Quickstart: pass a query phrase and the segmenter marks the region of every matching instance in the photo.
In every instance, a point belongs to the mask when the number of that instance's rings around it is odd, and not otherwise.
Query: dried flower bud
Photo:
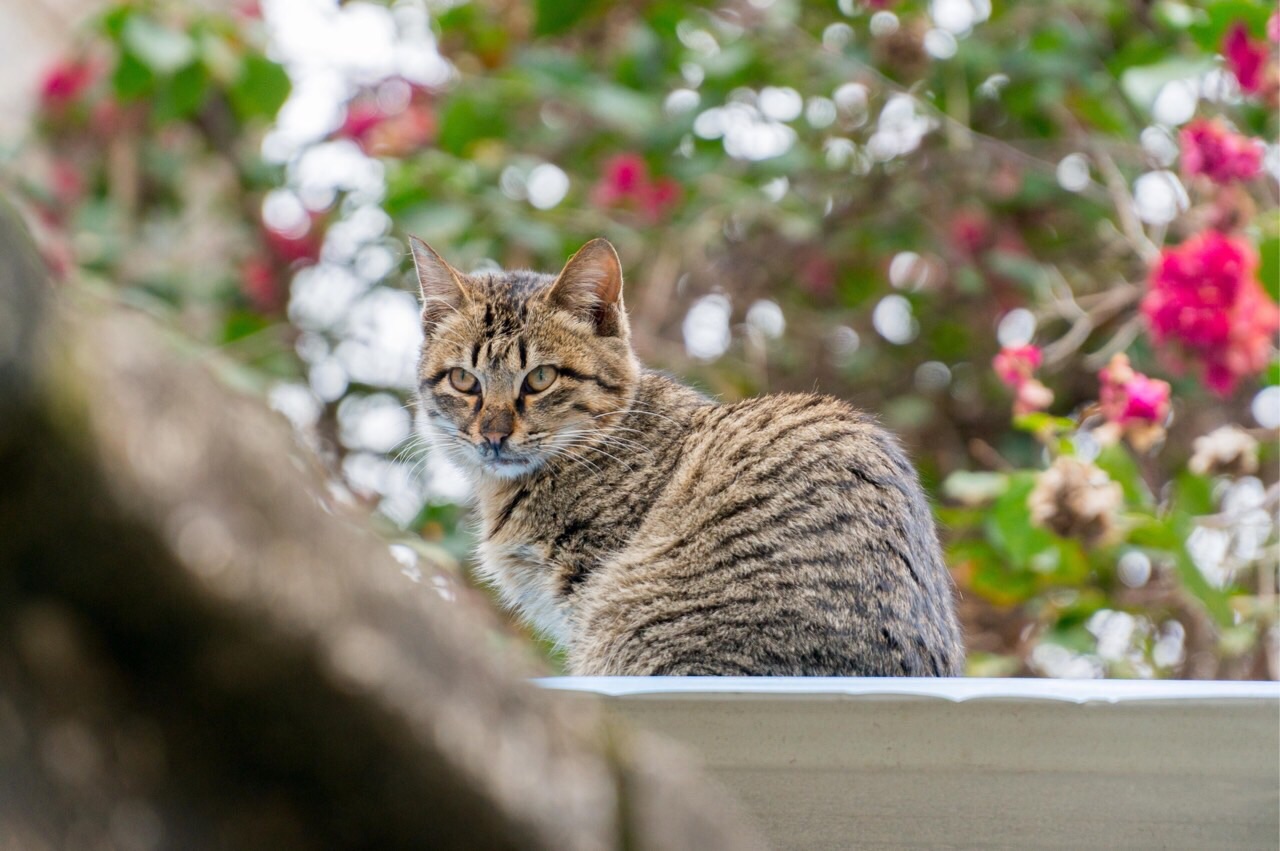
[[[1069,456],[1061,456],[1040,476],[1027,500],[1032,522],[1061,536],[1078,538],[1088,545],[1097,544],[1109,537],[1114,527],[1113,514],[1122,506],[1123,494],[1120,485],[1112,481],[1105,472],[1091,464]]]
[[[1258,441],[1244,430],[1234,425],[1226,425],[1195,439],[1193,446],[1193,455],[1188,466],[1191,472],[1201,476],[1219,474],[1237,476],[1254,474],[1258,468]]]

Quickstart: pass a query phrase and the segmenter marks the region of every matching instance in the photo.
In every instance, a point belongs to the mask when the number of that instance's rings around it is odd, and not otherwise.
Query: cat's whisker
[[[630,414],[634,414],[651,416],[665,420],[675,425],[680,426],[679,422],[665,415],[632,407],[615,411],[608,412],[594,416],[592,419],[597,419],[618,414],[626,415]]]
[[[586,466],[597,475],[602,474],[600,468],[592,462],[570,451],[569,447],[548,447],[543,450],[553,457],[559,457]]]
[[[608,446],[615,446],[624,451],[641,451],[652,456],[653,449],[637,441],[627,438],[611,435],[606,432],[594,430],[564,430],[558,434],[569,437],[584,436],[591,438],[594,443],[598,443]]]

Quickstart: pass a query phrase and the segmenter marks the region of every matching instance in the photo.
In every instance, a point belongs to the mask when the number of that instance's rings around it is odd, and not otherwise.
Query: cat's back
[[[587,652],[612,657],[619,668],[648,665],[650,673],[817,675],[933,675],[958,673],[962,652],[953,611],[951,581],[942,561],[931,514],[909,460],[891,435],[844,401],[820,395],[782,394],[699,408],[693,415],[670,479],[635,538],[637,545],[600,577],[587,615],[611,624]]]

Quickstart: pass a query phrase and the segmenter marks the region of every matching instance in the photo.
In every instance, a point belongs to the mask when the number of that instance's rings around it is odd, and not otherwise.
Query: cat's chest
[[[527,512],[515,511],[500,524],[495,522],[499,514],[486,510],[484,520],[486,535],[478,547],[479,569],[482,579],[495,587],[506,605],[516,610],[524,619],[559,643],[566,644],[569,638],[568,604],[561,593],[560,571],[556,563],[552,543],[538,538],[528,521]]]

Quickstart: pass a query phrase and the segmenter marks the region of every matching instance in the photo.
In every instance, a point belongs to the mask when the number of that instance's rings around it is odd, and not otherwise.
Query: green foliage
[[[1263,641],[1280,617],[1266,587],[1277,557],[1274,531],[1252,551],[1224,506],[1256,484],[1242,468],[1188,472],[1196,441],[1221,425],[1246,423],[1257,386],[1280,384],[1280,358],[1224,401],[1208,394],[1193,363],[1180,363],[1152,339],[1139,310],[1157,250],[1218,225],[1258,249],[1258,282],[1280,300],[1280,223],[1273,175],[1221,187],[1169,160],[1178,130],[1157,124],[1159,98],[1224,66],[1221,40],[1236,22],[1261,40],[1275,5],[1261,0],[1140,4],[1110,0],[992,4],[989,17],[946,27],[940,3],[890,2],[875,20],[868,3],[599,2],[595,0],[472,1],[438,12],[430,25],[455,74],[447,83],[354,80],[347,121],[314,144],[357,147],[381,169],[376,193],[340,186],[313,210],[303,236],[274,233],[259,220],[265,193],[278,188],[303,198],[298,153],[285,168],[263,161],[258,137],[291,93],[287,73],[264,49],[259,20],[125,2],[106,12],[91,46],[107,59],[100,78],[69,107],[45,106],[40,119],[42,154],[73,166],[83,185],[70,198],[12,168],[73,266],[110,279],[123,293],[236,356],[263,385],[317,371],[355,339],[344,318],[320,325],[283,314],[289,277],[314,263],[368,284],[370,296],[408,287],[404,234],[421,235],[462,269],[488,263],[553,270],[584,241],[604,234],[620,249],[637,346],[645,359],[727,399],[764,391],[818,389],[853,399],[900,432],[936,496],[950,563],[961,591],[975,674],[1043,673],[1034,648],[1054,644],[1100,673],[1118,676],[1254,676],[1265,668]],[[1085,525],[1034,523],[1031,505],[1068,504],[1045,471],[1066,458],[1097,472],[1096,499],[1117,500],[1094,533],[1055,534]],[[1137,372],[1172,382],[1171,415],[1129,417],[1106,407],[1097,374],[1115,352],[1127,352]],[[1025,308],[1047,357],[1034,374],[1051,403],[1020,395],[991,374],[1003,320]],[[372,454],[343,442],[343,399],[403,387],[351,374],[344,393],[319,398],[311,434],[343,480],[345,459]],[[467,509],[435,497],[399,523],[462,561],[471,550]],[[700,357],[681,344],[690,306],[711,293],[731,301],[727,350]],[[1275,139],[1276,104],[1264,94],[1196,101],[1196,115],[1226,119],[1241,133]],[[1133,220],[1135,180],[1165,168],[1181,176],[1187,207],[1160,224]],[[391,225],[342,257],[320,260],[320,237],[331,220],[346,225],[376,209]],[[1097,621],[1115,611],[1133,616],[1132,640],[1120,657],[1099,656]],[[1254,430],[1263,443],[1258,478],[1274,513],[1275,435]],[[765,300],[782,309],[786,330],[774,337],[748,319],[749,308]],[[400,265],[371,283],[356,273],[381,250]],[[406,444],[381,459],[414,470],[421,462]],[[1180,655],[1157,648],[1175,626],[1187,636]],[[1223,559],[1194,544],[1226,534]],[[194,226],[181,216],[198,206],[209,215]]]

